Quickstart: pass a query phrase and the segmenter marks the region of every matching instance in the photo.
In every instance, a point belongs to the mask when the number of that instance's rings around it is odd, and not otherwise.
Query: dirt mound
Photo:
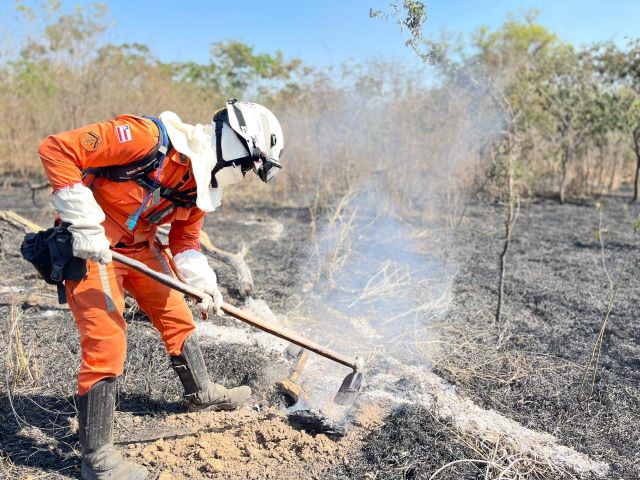
[[[129,444],[125,454],[136,462],[147,465],[163,479],[224,478],[269,479],[320,478],[324,470],[335,464],[345,462],[357,434],[341,441],[335,441],[321,434],[314,436],[290,427],[282,413],[274,409],[259,412],[253,409],[248,408],[235,412],[208,412],[193,414],[174,415],[155,423],[155,430],[165,438],[150,441],[129,443],[136,434],[130,432],[131,438],[121,440]]]

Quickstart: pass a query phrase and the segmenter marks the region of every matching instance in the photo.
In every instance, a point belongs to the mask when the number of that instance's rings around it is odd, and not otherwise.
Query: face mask
[[[254,163],[254,171],[263,182],[266,183],[270,182],[276,175],[282,167],[281,167],[280,163],[273,159],[263,157],[262,162],[256,167]]]

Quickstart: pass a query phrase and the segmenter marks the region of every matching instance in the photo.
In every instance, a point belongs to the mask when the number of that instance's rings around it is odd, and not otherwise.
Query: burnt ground
[[[499,361],[484,366],[484,374],[456,375],[456,367],[474,358],[485,360],[492,355],[461,351],[459,357],[435,370],[446,378],[462,381],[465,388],[478,403],[497,410],[531,428],[554,434],[565,444],[612,464],[611,478],[640,478],[640,434],[636,428],[640,417],[640,331],[638,327],[638,295],[640,291],[638,239],[634,238],[633,226],[640,210],[637,206],[630,206],[625,198],[602,198],[602,248],[597,236],[600,214],[594,204],[575,204],[559,205],[551,201],[535,202],[522,209],[513,237],[507,286],[507,305],[502,345],[487,348],[504,354]],[[500,215],[500,211],[493,207],[471,209],[469,223],[474,226],[463,233],[470,261],[464,262],[456,281],[454,303],[448,320],[468,332],[482,327],[493,314],[495,258],[498,247],[492,239],[496,236],[485,219]],[[577,401],[582,376],[607,310],[611,289],[603,264],[603,257],[614,288],[624,267],[613,309],[607,325],[601,352],[601,362],[591,396],[581,402]]]
[[[491,205],[470,205],[457,235],[457,242],[451,253],[459,262],[452,304],[444,323],[449,327],[450,352],[436,363],[433,371],[462,388],[477,404],[496,410],[528,427],[556,435],[560,442],[611,464],[610,479],[640,479],[640,434],[637,427],[640,416],[640,334],[638,327],[638,295],[640,291],[638,239],[633,237],[633,225],[640,209],[628,203],[628,199],[611,197],[600,201],[603,206],[602,223],[604,249],[598,240],[599,213],[594,203],[560,205],[552,200],[537,201],[522,206],[510,248],[503,324],[497,325],[494,320],[497,291],[497,259],[501,249],[502,208]],[[429,478],[436,466],[463,458],[477,458],[477,452],[465,441],[451,434],[445,425],[434,425],[430,413],[419,407],[400,407],[390,416],[381,430],[371,435],[360,456],[348,469],[336,472],[334,479],[346,475],[360,479],[369,472],[378,472],[370,478]],[[586,400],[578,401],[582,376],[606,312],[610,294],[610,284],[602,264],[603,257],[615,286],[626,257],[625,270],[606,329],[595,386]],[[437,478],[485,478],[482,469],[459,463]]]
[[[459,266],[452,304],[443,322],[450,349],[434,362],[436,372],[468,393],[473,400],[535,429],[556,435],[562,443],[612,465],[611,479],[640,479],[640,435],[637,430],[640,413],[640,333],[636,316],[639,287],[637,241],[632,238],[632,225],[638,210],[623,198],[603,198],[604,258],[614,283],[627,253],[628,262],[605,334],[600,366],[591,398],[580,403],[576,400],[582,373],[607,308],[610,285],[602,265],[602,250],[596,235],[600,215],[593,204],[559,204],[546,200],[522,205],[509,254],[506,306],[502,325],[493,321],[502,212],[498,205],[476,204],[469,206],[449,253]],[[3,377],[14,383],[8,396],[6,379],[0,389],[1,472],[10,472],[16,478],[29,474],[47,478],[78,478],[77,436],[74,429],[74,377],[78,359],[77,334],[68,310],[56,307],[53,290],[41,286],[15,252],[20,234],[2,225],[0,315],[8,319],[11,307],[21,315],[18,326],[34,380],[23,372],[18,383],[3,365]],[[419,405],[397,407],[346,453],[338,455],[319,438],[320,449],[295,459],[313,465],[334,454],[337,460],[314,473],[314,478],[398,478],[425,479],[445,463],[477,455],[469,443],[433,420],[431,414]],[[253,272],[258,297],[267,300],[276,313],[285,313],[303,275],[299,258],[305,254],[310,236],[310,216],[306,208],[280,208],[266,205],[250,207],[226,207],[208,219],[206,228],[219,246],[235,251],[243,238],[249,246],[247,260]],[[127,371],[119,383],[119,430],[125,437],[142,423],[153,434],[153,425],[171,421],[180,410],[180,395],[177,382],[155,331],[141,314],[129,314]],[[281,405],[270,383],[274,354],[255,345],[205,343],[203,347],[213,377],[229,384],[247,382],[257,390],[244,414],[259,423],[246,422],[248,431],[274,419],[264,412]],[[43,193],[34,207],[27,195],[17,189],[0,192],[0,209],[12,209],[42,224],[49,223],[52,212]],[[438,479],[486,478],[482,466],[463,462],[440,473]],[[222,477],[217,465],[204,464],[190,478],[267,478],[256,472],[234,471],[235,477]],[[233,273],[223,265],[218,267],[219,280],[228,298],[239,302]],[[170,467],[137,445],[132,452],[157,474]],[[287,463],[283,463],[275,478],[287,478]],[[7,324],[1,326],[3,349],[8,342]],[[314,441],[296,437],[298,443]],[[240,439],[247,432],[235,432]]]

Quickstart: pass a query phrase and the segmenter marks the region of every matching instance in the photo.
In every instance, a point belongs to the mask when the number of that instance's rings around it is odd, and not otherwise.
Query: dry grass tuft
[[[14,301],[12,302],[9,314],[6,318],[5,323],[5,329],[2,335],[2,342],[6,347],[5,375],[6,385],[8,389],[14,389],[18,387],[32,386],[37,383],[41,376],[41,370],[34,354],[35,344],[32,339],[25,345],[22,335],[20,324],[20,320],[22,313]]]
[[[0,451],[0,480],[7,480],[19,478],[16,467],[9,457],[4,454],[4,453]]]

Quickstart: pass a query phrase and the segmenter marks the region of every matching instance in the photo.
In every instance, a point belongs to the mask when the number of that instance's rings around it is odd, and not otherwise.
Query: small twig
[[[599,223],[598,227],[597,238],[600,244],[601,261],[602,263],[603,269],[607,277],[609,284],[609,289],[613,290],[614,286],[613,281],[610,275],[606,264],[605,253],[605,249],[603,237],[606,232],[602,227],[603,217],[603,207],[599,202],[597,205],[597,209],[599,213]]]
[[[626,253],[623,260],[619,275],[615,284],[610,290],[608,305],[597,336],[594,342],[589,360],[585,366],[577,396],[578,403],[581,404],[585,397],[585,392],[587,383],[587,379],[590,375],[589,394],[587,398],[587,412],[590,413],[590,401],[593,397],[603,342],[607,324],[613,310],[616,298],[621,286],[629,259],[631,254],[636,249],[630,248]],[[637,238],[640,222],[640,214],[633,225],[633,239]],[[591,370],[591,375],[588,374]]]
[[[180,429],[174,429],[167,431],[158,432],[146,435],[140,435],[136,437],[130,437],[114,441],[114,444],[119,445],[125,445],[137,443],[148,443],[160,440],[176,440],[182,438],[193,436],[197,436],[204,433],[224,433],[232,427],[223,428],[219,427],[205,427],[207,428],[195,429],[190,429],[186,428]]]

